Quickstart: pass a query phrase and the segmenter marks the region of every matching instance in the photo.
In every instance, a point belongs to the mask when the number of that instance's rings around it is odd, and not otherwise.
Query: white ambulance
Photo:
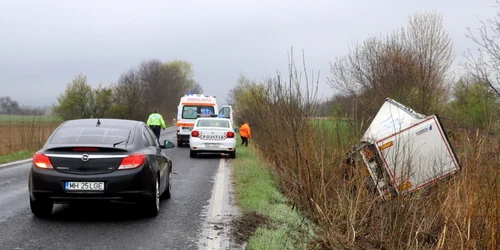
[[[218,109],[216,100],[215,96],[200,94],[190,94],[181,97],[180,102],[178,106],[177,121],[177,143],[178,147],[182,147],[184,143],[189,143],[189,138],[195,122],[199,115],[204,116],[218,115]]]

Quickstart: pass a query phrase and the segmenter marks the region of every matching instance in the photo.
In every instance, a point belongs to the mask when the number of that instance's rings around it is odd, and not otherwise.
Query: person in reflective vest
[[[242,145],[248,146],[248,139],[252,138],[251,137],[251,130],[248,122],[245,122],[240,128],[239,133],[242,140],[241,146]]]
[[[166,125],[163,119],[161,114],[158,113],[157,109],[155,109],[150,115],[147,121],[147,124],[152,130],[156,136],[159,144],[159,141],[161,129],[165,129],[166,127]]]

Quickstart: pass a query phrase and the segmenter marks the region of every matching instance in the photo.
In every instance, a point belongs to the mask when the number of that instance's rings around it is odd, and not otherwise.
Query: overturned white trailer
[[[404,195],[420,189],[456,172],[460,169],[457,158],[450,144],[446,134],[437,115],[427,116],[417,113],[411,109],[391,99],[387,98],[362,138],[360,147],[358,149],[362,158],[362,162],[366,167],[380,195],[386,199],[396,195]]]

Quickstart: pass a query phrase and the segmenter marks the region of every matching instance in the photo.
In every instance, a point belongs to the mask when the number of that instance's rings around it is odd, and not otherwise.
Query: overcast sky
[[[38,106],[54,104],[69,82],[80,72],[87,76],[91,85],[114,83],[124,71],[137,66],[142,60],[157,59],[164,61],[175,60],[186,60],[193,64],[196,81],[201,84],[206,94],[217,95],[220,104],[224,104],[229,89],[233,87],[240,73],[256,79],[274,75],[278,70],[286,74],[288,52],[293,45],[298,60],[303,49],[309,70],[320,71],[320,89],[324,96],[332,96],[333,90],[325,83],[329,73],[329,63],[337,57],[347,53],[350,44],[372,35],[385,34],[407,24],[408,16],[418,11],[437,11],[444,15],[445,28],[453,39],[456,62],[462,60],[462,53],[468,48],[474,48],[474,44],[465,37],[466,27],[477,29],[479,25],[478,16],[482,19],[493,17],[496,12],[494,0],[421,0],[417,1],[381,0],[180,0],[137,1],[125,0],[0,0],[0,96],[8,95],[23,105]]]

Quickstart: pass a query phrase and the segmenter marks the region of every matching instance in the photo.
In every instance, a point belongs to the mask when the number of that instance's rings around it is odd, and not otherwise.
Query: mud
[[[233,241],[237,244],[241,245],[245,244],[252,235],[253,235],[257,228],[262,227],[270,227],[270,221],[268,218],[254,212],[252,212],[240,216],[240,217],[233,220],[230,225],[231,229],[231,237]]]

